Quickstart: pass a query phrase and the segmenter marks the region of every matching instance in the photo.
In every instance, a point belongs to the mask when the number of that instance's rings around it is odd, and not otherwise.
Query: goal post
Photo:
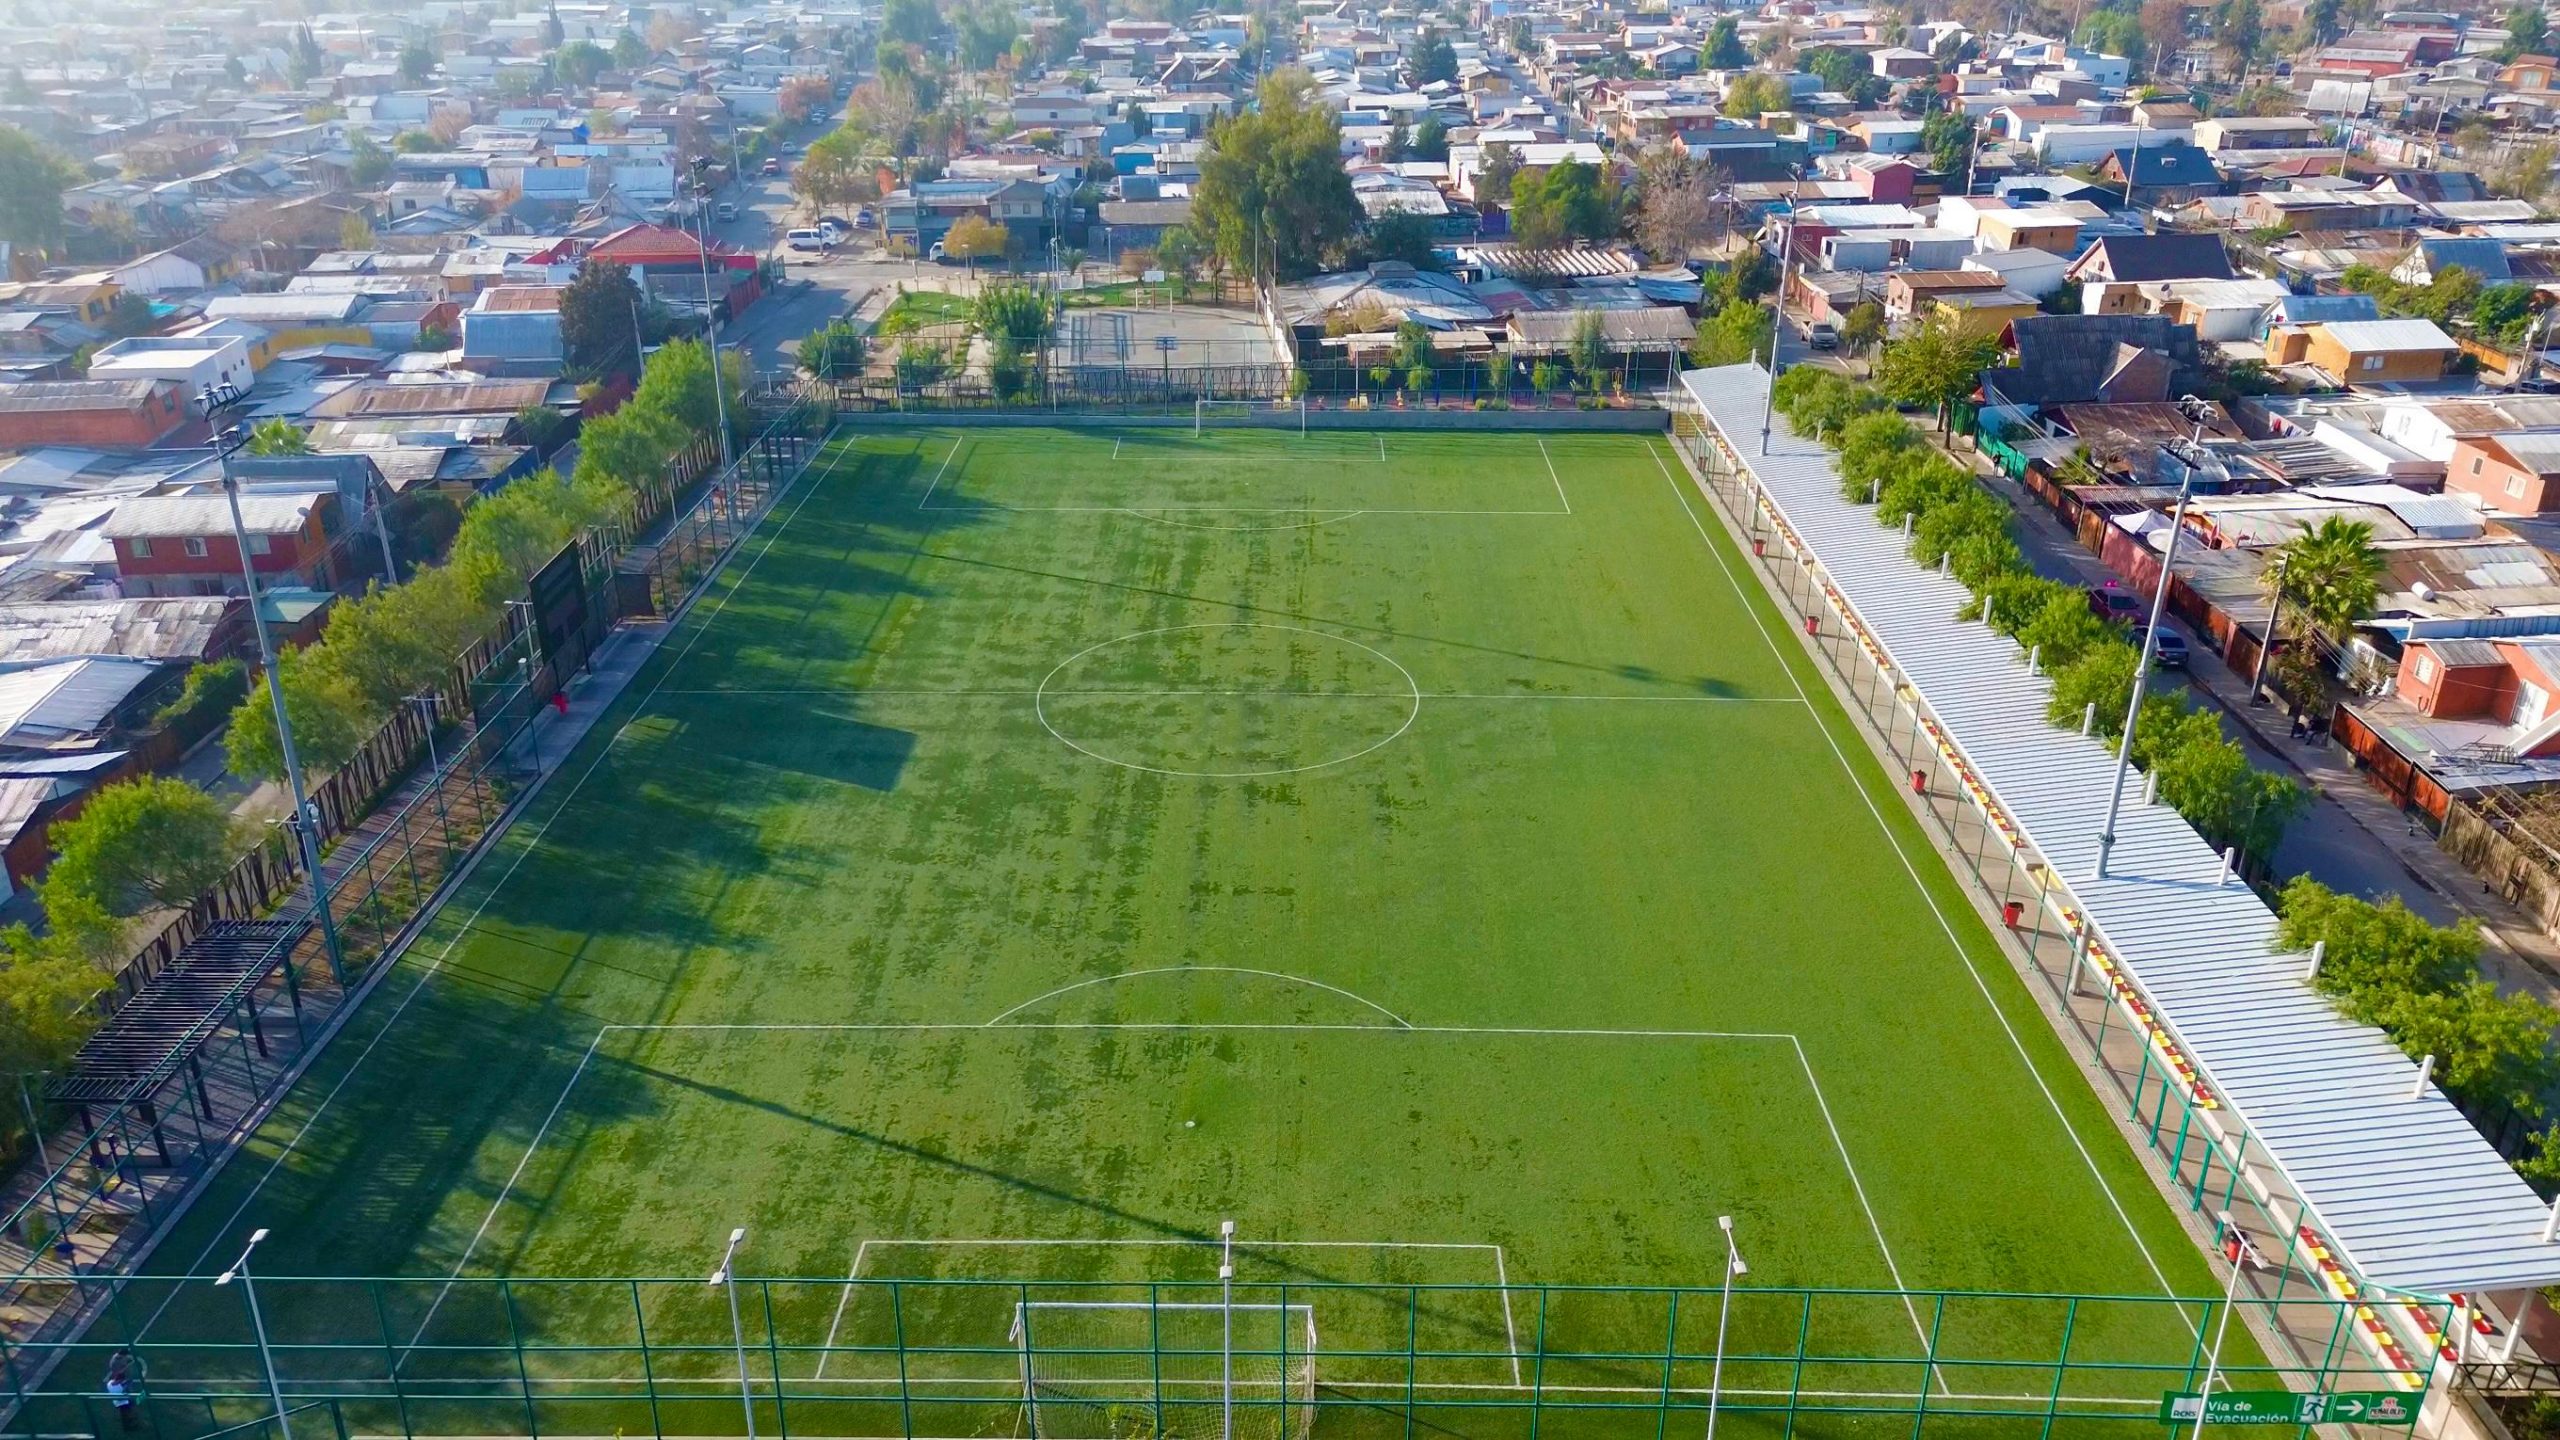
[[[1308,1440],[1314,1425],[1317,1335],[1312,1306],[1305,1304],[1133,1301],[1021,1301],[1015,1304],[1009,1341],[1016,1351],[1030,1440],[1135,1440],[1176,1435],[1186,1440]]]
[[[1195,402],[1194,429],[1195,437],[1203,434],[1209,419],[1233,419],[1249,421],[1260,415],[1271,415],[1280,427],[1294,426],[1302,434],[1306,433],[1308,408],[1304,399],[1278,399],[1266,400],[1197,398]]]

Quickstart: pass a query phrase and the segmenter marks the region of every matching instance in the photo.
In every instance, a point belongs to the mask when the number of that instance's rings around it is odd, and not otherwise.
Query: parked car
[[[830,248],[830,242],[825,232],[815,228],[795,228],[786,233],[786,243],[791,250],[807,252],[823,252]]]
[[[2100,585],[2090,587],[2087,593],[2091,609],[2103,619],[2137,625],[2141,623],[2148,609],[2144,598],[2116,581],[2111,580]]]
[[[816,228],[824,232],[832,243],[841,243],[854,232],[854,225],[841,217],[829,215],[818,218],[815,223]]]
[[[943,242],[937,241],[932,244],[928,253],[928,259],[937,264],[946,264],[957,263],[954,257],[948,254],[946,246]]]
[[[2188,642],[2184,636],[2165,623],[2158,631],[2153,641],[2153,664],[2159,668],[2181,670],[2187,668],[2190,651]],[[2143,644],[2143,629],[2137,626],[2132,638],[2136,646]]]
[[[857,208],[853,220],[854,226],[859,229],[865,229],[872,228],[875,223],[873,211],[866,207]]]
[[[723,223],[733,222],[738,219],[739,212],[737,206],[731,202],[721,202],[715,206],[714,215],[717,221]]]
[[[761,173],[766,176],[777,176],[783,172],[779,157],[768,157],[762,162]]]

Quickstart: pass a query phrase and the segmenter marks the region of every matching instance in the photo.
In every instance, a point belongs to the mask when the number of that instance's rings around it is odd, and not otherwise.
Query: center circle
[[[1412,675],[1385,653],[1354,640],[1302,627],[1252,622],[1166,626],[1106,640],[1069,657],[1043,678],[1034,695],[1041,724],[1060,742],[1093,759],[1148,773],[1197,778],[1254,778],[1320,770],[1365,756],[1401,736],[1418,717],[1422,698]]]

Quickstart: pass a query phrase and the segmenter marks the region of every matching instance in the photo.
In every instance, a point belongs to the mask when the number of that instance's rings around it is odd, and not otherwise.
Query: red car
[[[761,173],[766,176],[776,176],[782,173],[781,161],[777,158],[768,158],[763,162]]]

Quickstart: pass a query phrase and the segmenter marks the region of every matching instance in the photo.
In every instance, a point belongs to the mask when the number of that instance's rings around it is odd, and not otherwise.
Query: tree
[[[777,112],[784,121],[795,125],[806,123],[833,100],[833,89],[825,77],[817,75],[795,75],[784,81],[777,92]]]
[[[1415,160],[1447,161],[1449,147],[1448,126],[1437,114],[1428,115],[1414,128],[1409,149]]]
[[[1172,226],[1161,233],[1156,249],[1158,265],[1184,281],[1192,279],[1210,252],[1197,233],[1188,226]]]
[[[954,22],[961,61],[970,71],[990,70],[1010,54],[1020,31],[1019,17],[1009,0],[978,0],[959,9]]]
[[[1871,300],[1857,303],[1843,316],[1839,329],[1839,340],[1842,348],[1852,355],[1864,354],[1883,339],[1886,329],[1886,318],[1881,304]]]
[[[1688,354],[1692,364],[1701,368],[1752,362],[1768,349],[1774,330],[1774,314],[1766,307],[1749,301],[1737,300],[1723,306],[1698,327]]]
[[[575,422],[558,410],[535,402],[520,408],[513,417],[512,428],[516,440],[532,449],[536,459],[544,459],[566,441],[575,428]]]
[[[2187,19],[2185,0],[2143,0],[2138,17],[2145,42],[2154,58],[2153,70],[2156,75],[2162,65],[2182,49],[2186,39]]]
[[[651,57],[651,52],[640,36],[627,29],[615,36],[610,52],[613,68],[626,71],[638,69],[646,65]]]
[[[1516,178],[1511,187],[1511,226],[1519,245],[1544,248],[1574,240],[1602,241],[1615,234],[1618,227],[1616,195],[1598,167],[1571,160]]]
[[[1567,356],[1577,375],[1587,387],[1596,391],[1600,380],[1609,367],[1612,352],[1607,338],[1605,318],[1600,311],[1586,309],[1576,313],[1568,341]]]
[[[1027,284],[993,283],[982,288],[972,306],[972,327],[1000,351],[1030,351],[1045,343],[1051,331],[1053,315],[1047,294]]]
[[[1676,145],[1662,144],[1645,151],[1639,160],[1633,233],[1640,247],[1657,262],[1681,263],[1712,232],[1715,201],[1705,165],[1692,160]]]
[[[867,355],[867,339],[862,330],[847,320],[839,318],[804,338],[797,351],[796,360],[799,368],[814,377],[826,380],[857,377],[862,373]]]
[[[557,11],[556,0],[552,1],[546,8],[545,20],[543,30],[543,40],[546,48],[555,49],[560,46],[565,38],[565,30]]]
[[[1412,84],[1418,88],[1438,83],[1455,83],[1458,72],[1458,61],[1452,43],[1436,30],[1425,30],[1406,61]]]
[[[1522,164],[1516,149],[1507,142],[1496,141],[1483,146],[1479,158],[1479,172],[1474,186],[1479,202],[1493,204],[1507,203]]]
[[[893,364],[898,388],[903,392],[918,392],[942,380],[949,373],[950,359],[948,349],[939,343],[911,340],[902,345]]]
[[[401,49],[398,63],[402,79],[412,85],[423,85],[432,77],[440,61],[434,50],[423,42],[413,41]]]
[[[840,128],[810,144],[790,180],[793,191],[805,204],[818,211],[865,198],[877,185],[862,150],[862,137],[847,129]]]
[[[1972,394],[1981,371],[1997,361],[1998,348],[1990,339],[1966,334],[1949,317],[1938,313],[1900,339],[1885,345],[1874,375],[1877,386],[1901,405],[1934,407],[1940,418],[1942,432],[1951,423],[1954,403]]]
[[[1962,112],[1943,111],[1932,115],[1923,122],[1919,143],[1921,148],[1930,153],[1933,169],[1950,174],[1965,167],[1974,141],[1974,121]]]
[[[942,242],[946,254],[973,263],[977,258],[1004,257],[1011,239],[1008,227],[973,214],[964,216],[947,231]]]
[[[299,456],[313,453],[307,433],[289,419],[277,417],[258,422],[251,430],[246,446],[247,453],[256,456]]]
[[[1341,162],[1340,126],[1333,112],[1314,102],[1312,79],[1301,69],[1276,71],[1261,84],[1257,110],[1223,120],[1210,131],[1193,192],[1193,226],[1207,235],[1229,269],[1249,272],[1259,262],[1279,279],[1296,279],[1314,272],[1357,237],[1364,216]]]
[[[129,918],[154,909],[184,908],[220,879],[238,859],[241,847],[228,811],[208,793],[175,778],[149,776],[108,785],[96,791],[73,819],[54,825],[49,838],[58,853],[42,884],[49,906],[57,895],[95,905],[110,917]]]
[[[1401,212],[1391,212],[1371,218],[1365,229],[1365,254],[1370,262],[1395,261],[1411,265],[1418,269],[1438,269],[1438,260],[1434,253],[1436,238],[1432,222],[1423,216]]]
[[[1756,120],[1763,114],[1788,110],[1793,100],[1786,82],[1778,76],[1764,72],[1753,72],[1735,78],[1727,87],[1722,99],[1721,111],[1727,118]]]
[[[277,667],[300,761],[316,773],[332,772],[356,753],[374,728],[374,718],[353,688],[331,669],[316,647],[280,654]],[[263,677],[235,711],[224,741],[230,767],[240,774],[273,779],[284,778],[282,755],[277,739],[267,677]]]
[[[392,156],[365,134],[357,131],[350,140],[350,179],[358,188],[369,189],[379,185],[388,177],[392,167]]]
[[[1749,68],[1753,59],[1740,40],[1737,20],[1730,15],[1719,17],[1710,27],[1705,44],[1704,64],[1709,68],[1720,70],[1739,70]]]
[[[2494,53],[2501,62],[2511,62],[2524,55],[2545,53],[2549,38],[2548,16],[2544,5],[2539,3],[2523,3],[2509,7],[2504,20],[2508,38]]]
[[[629,377],[639,373],[638,290],[627,269],[614,261],[583,260],[560,295],[558,303],[566,364],[576,374],[604,377]]]
[[[920,47],[929,45],[939,29],[939,19],[933,0],[887,0],[883,13],[882,32],[885,38]]]
[[[440,142],[429,131],[418,129],[399,131],[394,137],[392,147],[394,153],[402,155],[432,152],[440,149]]]
[[[2560,164],[2560,144],[2545,141],[2510,149],[2486,169],[2482,177],[2493,191],[2538,205],[2552,187],[2554,165]]]
[[[2124,10],[2098,9],[2090,12],[2078,27],[2077,37],[2081,43],[2103,54],[2119,56],[2127,61],[2129,70],[2140,68],[2148,54],[2148,41],[2138,15]]]
[[[2282,595],[2315,626],[2334,637],[2342,636],[2355,622],[2371,612],[2379,596],[2379,583],[2387,565],[2384,555],[2373,543],[2373,525],[2332,516],[2279,547],[2277,558],[2264,570],[2269,586],[2280,585]]]
[[[63,227],[62,191],[79,180],[71,164],[18,127],[0,124],[0,238],[28,248],[48,249],[61,243]]]
[[[2264,48],[2264,20],[2259,0],[2222,0],[2217,13],[2215,31],[2224,49],[2244,72],[2258,57]]]
[[[727,414],[733,417],[743,414],[743,362],[735,353],[722,352],[726,396],[714,395],[710,351],[702,342],[678,339],[661,346],[651,357],[630,405],[668,415],[693,435],[716,435],[724,402]]]
[[[589,40],[579,39],[566,43],[553,53],[551,62],[553,70],[563,83],[577,89],[585,89],[593,86],[599,76],[612,65],[612,55],[602,47]]]

